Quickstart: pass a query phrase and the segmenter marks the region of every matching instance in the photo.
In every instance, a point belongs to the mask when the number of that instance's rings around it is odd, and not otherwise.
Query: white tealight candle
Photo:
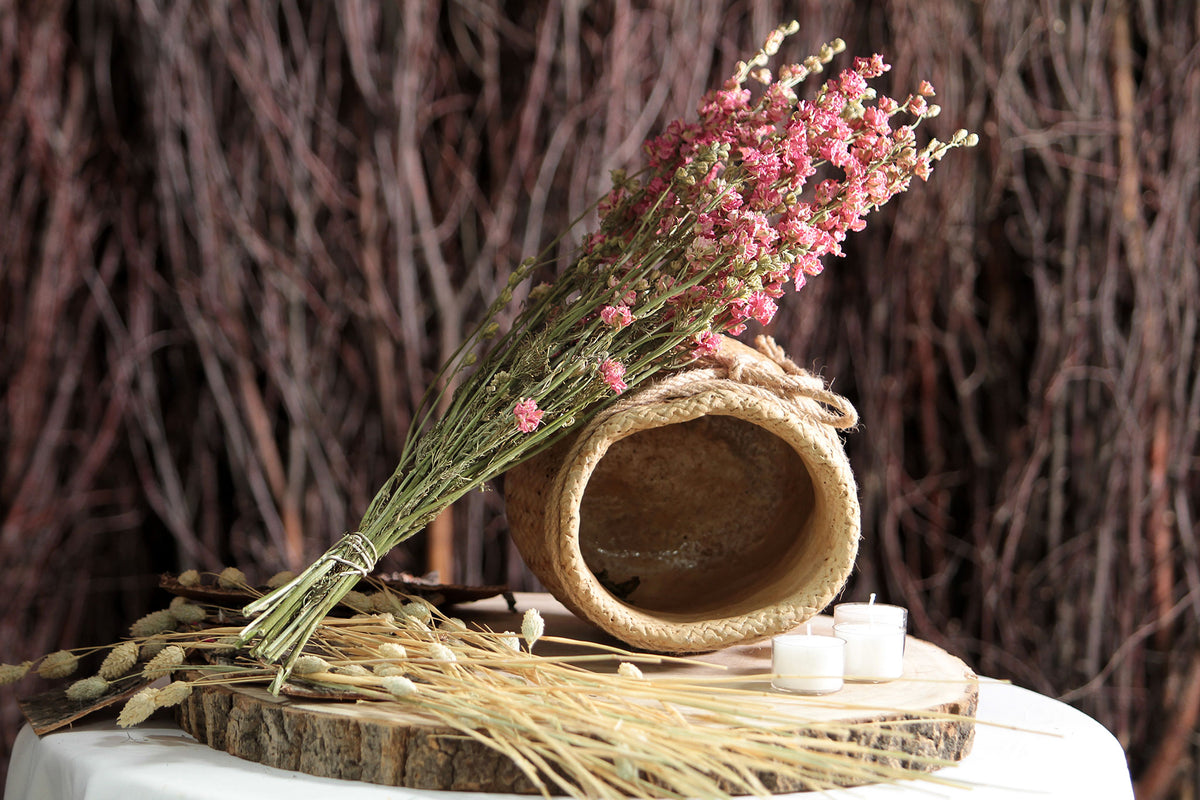
[[[839,691],[843,685],[843,656],[845,642],[837,637],[812,635],[810,625],[807,634],[788,634],[774,637],[772,641],[772,685],[778,689],[805,694],[824,694]]]
[[[873,594],[870,603],[847,603],[834,606],[834,636],[846,641],[844,667],[846,680],[870,682],[882,682],[898,678],[903,674],[907,616],[907,610],[902,607],[875,603]]]

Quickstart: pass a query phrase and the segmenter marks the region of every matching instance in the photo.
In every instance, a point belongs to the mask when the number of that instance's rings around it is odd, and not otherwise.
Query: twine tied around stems
[[[377,549],[370,539],[360,532],[356,531],[345,534],[339,542],[319,559],[334,562],[348,567],[348,571],[356,572],[364,578],[368,576],[379,559],[379,554]],[[334,552],[340,547],[344,547],[347,556],[352,555],[360,560],[356,562]]]

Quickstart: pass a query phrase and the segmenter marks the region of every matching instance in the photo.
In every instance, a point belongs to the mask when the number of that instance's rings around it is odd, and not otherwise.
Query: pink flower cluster
[[[599,205],[601,228],[586,238],[582,254],[570,276],[575,291],[563,291],[564,307],[582,338],[571,350],[592,355],[602,382],[617,395],[665,365],[679,365],[717,352],[723,334],[740,335],[751,320],[765,327],[772,322],[788,282],[799,290],[809,277],[822,273],[824,256],[841,256],[847,234],[865,228],[865,216],[908,188],[913,175],[926,180],[934,162],[951,147],[973,145],[974,137],[961,130],[952,142],[917,147],[915,127],[939,110],[927,101],[935,92],[925,80],[902,102],[875,93],[868,83],[891,69],[879,55],[858,59],[803,100],[793,88],[845,47],[838,40],[802,64],[782,65],[774,81],[765,65],[795,24],[775,31],[762,51],[721,88],[703,97],[695,122],[675,121],[644,145],[648,168],[633,177],[614,172],[614,188]],[[531,398],[514,408],[520,431],[536,429],[542,413]],[[757,96],[743,85],[750,76],[766,86]],[[908,113],[913,122],[894,125],[894,116]],[[636,373],[627,375],[628,364],[637,364]]]
[[[633,322],[633,317],[629,308],[625,304],[620,304],[615,306],[609,305],[604,306],[600,312],[600,317],[605,324],[617,329],[624,328]]]
[[[807,65],[787,65],[756,101],[738,79],[705,96],[696,122],[673,121],[663,133],[644,144],[650,170],[643,184],[620,180],[602,205],[602,230],[588,240],[587,253],[613,266],[638,262],[626,252],[637,231],[650,227],[663,236],[686,228],[690,235],[680,254],[685,270],[660,277],[657,287],[664,292],[684,282],[691,285],[669,299],[670,312],[686,325],[701,317],[710,321],[709,330],[737,335],[750,319],[769,325],[788,281],[800,289],[808,277],[821,273],[823,255],[842,255],[841,244],[849,232],[863,229],[865,215],[908,187],[911,175],[928,176],[930,158],[915,151],[912,127],[892,127],[891,117],[905,109],[919,118],[929,110],[923,99],[933,91],[926,81],[903,105],[885,96],[873,103],[868,81],[891,69],[879,55],[856,59],[854,65],[826,83],[811,100],[799,100],[791,87],[812,71]],[[618,330],[634,322],[628,297],[599,311],[603,323]],[[712,349],[705,339],[693,338],[693,355]]]
[[[538,409],[537,404],[532,398],[523,398],[514,407],[513,412],[518,430],[523,433],[530,433],[537,428],[544,414],[543,410]]]
[[[628,388],[627,384],[623,381],[626,369],[624,365],[614,359],[608,358],[601,363],[599,370],[602,379],[616,394],[620,394]]]

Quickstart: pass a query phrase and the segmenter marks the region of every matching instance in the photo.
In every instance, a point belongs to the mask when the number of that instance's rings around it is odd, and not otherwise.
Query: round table
[[[37,738],[27,726],[19,733],[11,758],[4,800],[140,800],[144,798],[190,800],[277,797],[301,800],[463,800],[478,796],[467,793],[417,790],[315,777],[244,761],[195,741],[166,716],[123,731],[110,720],[93,722]],[[867,786],[831,791],[819,796],[847,800],[943,797],[982,800],[1037,797],[1130,800],[1134,797],[1124,751],[1108,730],[1081,712],[1055,700],[1015,686],[986,681],[981,684],[975,745],[970,755],[958,765],[933,774],[963,784],[959,786],[916,781],[910,784]],[[521,798],[517,795],[488,795],[492,797]]]

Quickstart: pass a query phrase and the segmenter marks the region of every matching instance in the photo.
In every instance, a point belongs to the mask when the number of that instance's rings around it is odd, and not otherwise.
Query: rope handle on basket
[[[858,422],[858,412],[847,399],[829,390],[821,378],[801,368],[792,361],[771,336],[760,335],[755,338],[755,346],[757,350],[776,364],[785,372],[781,375],[761,368],[749,359],[734,357],[723,360],[731,380],[755,385],[775,392],[784,398],[791,399],[803,397],[815,401],[820,410],[808,414],[819,421],[839,429],[853,428]]]

